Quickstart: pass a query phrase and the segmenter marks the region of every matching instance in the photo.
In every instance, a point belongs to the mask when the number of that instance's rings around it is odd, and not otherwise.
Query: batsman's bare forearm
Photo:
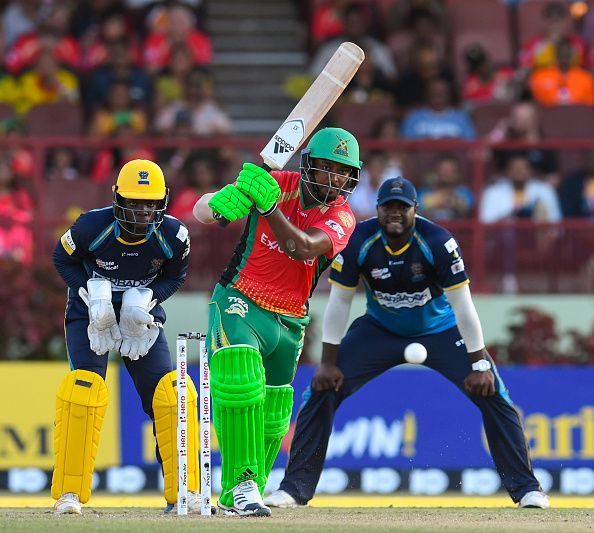
[[[213,215],[212,209],[209,207],[208,202],[215,193],[206,193],[197,201],[193,208],[193,216],[200,222],[204,224],[210,224],[215,222],[215,219]]]
[[[305,231],[298,228],[291,223],[279,209],[275,209],[275,211],[266,218],[271,228],[282,251],[295,260],[305,260],[314,258],[327,253],[332,249],[332,242],[329,236],[322,230],[315,228],[310,228]]]
[[[327,365],[336,366],[337,357],[339,345],[332,344],[324,342],[322,344],[322,348],[321,365]]]
[[[487,359],[487,352],[486,347],[482,349],[477,351],[471,352],[468,353],[469,361],[470,359],[471,364],[476,362],[482,359]]]

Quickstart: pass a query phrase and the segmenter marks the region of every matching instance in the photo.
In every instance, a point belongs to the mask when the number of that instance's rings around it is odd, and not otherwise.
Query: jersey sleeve
[[[83,261],[88,254],[90,243],[87,228],[87,219],[83,213],[77,220],[61,237],[55,247],[53,255],[53,260],[56,270],[68,286],[76,294],[79,288],[85,286],[89,276],[84,266]]]
[[[361,240],[360,233],[355,230],[348,243],[344,249],[335,257],[331,265],[329,278],[329,282],[335,285],[350,289],[356,289],[359,281],[360,269],[358,258]]]
[[[346,246],[355,228],[355,219],[349,207],[346,205],[339,207],[332,207],[325,212],[324,216],[314,222],[311,226],[322,230],[329,236],[332,242],[332,249],[324,255],[330,259],[340,253]]]
[[[186,279],[188,267],[188,258],[190,250],[190,237],[187,227],[176,219],[177,227],[177,231],[174,230],[173,238],[171,240],[173,253],[171,258],[166,260],[159,274],[148,287],[153,290],[154,297],[161,303],[174,294],[182,285]]]
[[[437,277],[437,281],[442,288],[447,291],[458,287],[469,282],[461,252],[459,245],[455,238],[448,232],[444,230],[435,240],[432,247],[432,250]]]

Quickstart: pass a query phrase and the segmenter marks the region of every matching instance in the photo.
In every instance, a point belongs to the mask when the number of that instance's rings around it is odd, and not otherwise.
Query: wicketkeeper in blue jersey
[[[65,319],[66,346],[71,371],[65,376],[58,389],[56,401],[55,446],[55,463],[51,490],[56,514],[82,514],[82,505],[89,500],[95,459],[108,400],[108,392],[105,381],[109,350],[119,351],[139,395],[143,409],[153,420],[157,444],[157,457],[163,468],[165,498],[171,511],[177,499],[177,461],[176,438],[177,406],[176,378],[163,328],[166,313],[160,304],[179,289],[186,277],[190,241],[187,228],[178,220],[165,214],[169,193],[162,171],[155,162],[137,159],[123,165],[113,189],[113,205],[84,213],[62,236],[56,246],[53,256],[55,267],[69,288]],[[199,477],[197,461],[197,397],[195,387],[188,377],[188,506],[190,512],[200,512]]]
[[[496,467],[511,498],[522,507],[549,508],[549,498],[542,490],[531,468],[529,453],[518,414],[492,360],[486,350],[480,321],[472,300],[463,260],[457,241],[447,230],[419,215],[416,190],[410,181],[400,177],[384,181],[377,194],[377,217],[358,223],[345,250],[333,260],[330,276],[332,286],[323,322],[323,345],[322,360],[305,395],[298,417],[285,476],[278,490],[265,499],[267,506],[292,507],[306,504],[313,496],[322,471],[335,413],[342,401],[383,372],[405,362],[403,353],[406,346],[414,342],[423,344],[429,352],[424,365],[437,371],[453,383],[480,409],[490,450]],[[367,312],[353,322],[345,333],[351,305],[359,280],[363,282],[367,299]]]

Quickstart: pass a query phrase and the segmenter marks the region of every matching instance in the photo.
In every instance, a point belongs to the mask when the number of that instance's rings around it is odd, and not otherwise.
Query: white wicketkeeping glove
[[[89,310],[89,324],[87,331],[91,349],[99,355],[103,355],[112,350],[118,349],[122,338],[112,303],[111,282],[108,280],[100,278],[92,278],[87,281],[87,289],[79,288],[79,295]]]
[[[162,326],[161,322],[156,322],[153,316],[148,312],[157,304],[157,300],[151,300],[153,293],[151,289],[143,288],[139,289],[133,288],[124,292],[120,314],[120,329],[122,336],[122,341],[120,349],[121,356],[126,356],[133,360],[135,360],[146,355],[156,340],[159,334],[159,330]]]

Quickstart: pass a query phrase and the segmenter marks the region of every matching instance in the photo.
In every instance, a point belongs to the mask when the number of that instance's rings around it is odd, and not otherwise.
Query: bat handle
[[[218,213],[213,213],[213,216],[215,220],[221,227],[226,227],[231,222]],[[268,172],[272,171],[271,170],[271,167],[265,163],[264,162],[261,166],[261,168],[262,168]]]

